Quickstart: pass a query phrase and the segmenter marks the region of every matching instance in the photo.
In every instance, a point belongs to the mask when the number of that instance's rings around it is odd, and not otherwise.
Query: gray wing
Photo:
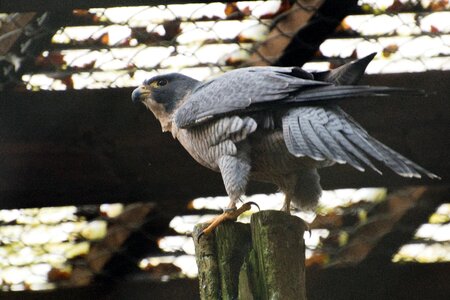
[[[295,107],[290,110],[282,118],[284,140],[290,153],[298,157],[307,156],[317,160],[323,160],[328,159],[342,164],[347,163],[359,170],[364,172],[364,167],[368,166],[377,172],[381,173],[370,160],[371,157],[383,163],[399,175],[406,177],[413,177],[420,178],[422,173],[431,178],[437,178],[439,177],[426,170],[383,144],[372,137],[357,123],[349,116],[337,106],[320,107],[312,106]]]
[[[318,81],[313,80],[312,74],[295,67],[253,67],[233,70],[226,73],[197,87],[192,93],[187,102],[177,109],[174,120],[178,127],[183,128],[200,122],[212,117],[230,112],[242,110],[253,104],[277,101],[285,99],[293,92],[306,87],[323,86],[331,85],[331,83]]]
[[[399,93],[405,96],[408,92],[416,95],[418,92],[401,88],[341,85],[347,81],[354,82],[362,73],[360,69],[368,64],[354,64],[350,67],[341,68],[335,72],[324,73],[319,76],[323,81],[314,80],[314,75],[296,67],[256,67],[233,70],[213,80],[207,82],[194,89],[188,100],[178,109],[173,119],[179,128],[186,128],[226,114],[276,109],[286,105],[301,105],[310,102],[342,99],[352,97],[387,95]],[[349,75],[345,72],[358,74],[360,75]]]

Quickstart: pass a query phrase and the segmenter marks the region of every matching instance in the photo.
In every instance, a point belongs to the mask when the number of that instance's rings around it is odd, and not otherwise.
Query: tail
[[[343,65],[335,69],[327,71],[321,72],[313,72],[314,80],[324,81],[336,84],[337,85],[353,85],[358,83],[364,74],[365,70],[369,64],[376,55],[376,53],[372,53],[362,58]]]
[[[312,73],[315,80],[333,83],[335,85],[320,87],[305,91],[303,91],[298,95],[292,99],[290,99],[286,102],[302,102],[351,98],[356,97],[385,96],[426,96],[426,93],[422,90],[395,87],[375,86],[355,86],[360,80],[364,74],[365,70],[377,53],[372,53],[362,58],[343,65],[335,69],[328,71]]]

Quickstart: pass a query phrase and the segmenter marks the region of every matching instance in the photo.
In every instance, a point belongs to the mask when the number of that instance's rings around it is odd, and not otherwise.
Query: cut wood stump
[[[280,211],[262,211],[253,215],[250,224],[246,224],[234,222],[224,222],[212,233],[197,240],[196,236],[207,225],[203,224],[197,225],[194,232],[194,240],[196,252],[196,258],[199,271],[200,298],[204,300],[221,299],[239,299],[243,300],[252,299],[288,299],[299,300],[306,299],[305,284],[305,252],[303,236],[305,229],[305,223],[299,218]]]

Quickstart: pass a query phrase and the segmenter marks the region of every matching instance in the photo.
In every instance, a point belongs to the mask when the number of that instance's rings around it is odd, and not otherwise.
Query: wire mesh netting
[[[17,54],[4,58],[13,66],[8,69],[11,74],[19,70],[16,77],[11,75],[16,83],[30,90],[47,90],[122,87],[136,86],[145,79],[155,74],[178,71],[199,79],[204,79],[233,68],[251,64],[275,64],[285,48],[277,39],[283,37],[290,41],[313,14],[324,23],[334,19],[316,8],[314,1],[248,1],[250,2],[168,5],[133,7],[103,8],[84,10],[75,10],[58,22],[49,25],[45,20],[51,17],[44,14],[29,30],[30,38],[24,40],[22,48],[36,40],[36,32],[46,31],[51,35],[47,43],[40,42],[39,50],[29,61]],[[312,58],[304,67],[308,69],[323,70],[335,67],[349,60],[375,52],[379,53],[368,69],[368,73],[438,70],[447,70],[450,66],[450,14],[448,1],[376,1],[362,0],[317,50]],[[271,41],[276,41],[281,49],[260,49]],[[289,21],[289,13],[305,21],[294,23]],[[4,22],[13,16],[3,16]],[[31,55],[23,52],[22,56]]]

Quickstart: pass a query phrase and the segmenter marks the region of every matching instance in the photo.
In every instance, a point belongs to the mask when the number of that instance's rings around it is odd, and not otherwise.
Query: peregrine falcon
[[[171,133],[198,163],[208,168],[221,173],[227,194],[230,198],[229,206],[224,213],[213,220],[203,233],[210,233],[222,220],[235,218],[251,206],[247,202],[238,209],[236,203],[245,192],[249,180],[263,181],[276,184],[285,195],[283,210],[289,213],[291,204],[300,209],[313,208],[317,203],[322,191],[319,180],[318,169],[338,164],[348,164],[360,171],[368,167],[381,174],[371,159],[379,160],[400,176],[420,178],[422,174],[432,178],[438,177],[388,147],[372,137],[355,121],[336,104],[339,99],[400,94],[420,94],[420,92],[408,89],[377,86],[356,85],[375,53],[332,70],[323,72],[308,72],[298,67],[254,67],[235,69],[206,82],[201,82],[187,76],[177,73],[156,76],[147,80],[132,92],[133,102],[142,102],[160,122],[163,131]]]

